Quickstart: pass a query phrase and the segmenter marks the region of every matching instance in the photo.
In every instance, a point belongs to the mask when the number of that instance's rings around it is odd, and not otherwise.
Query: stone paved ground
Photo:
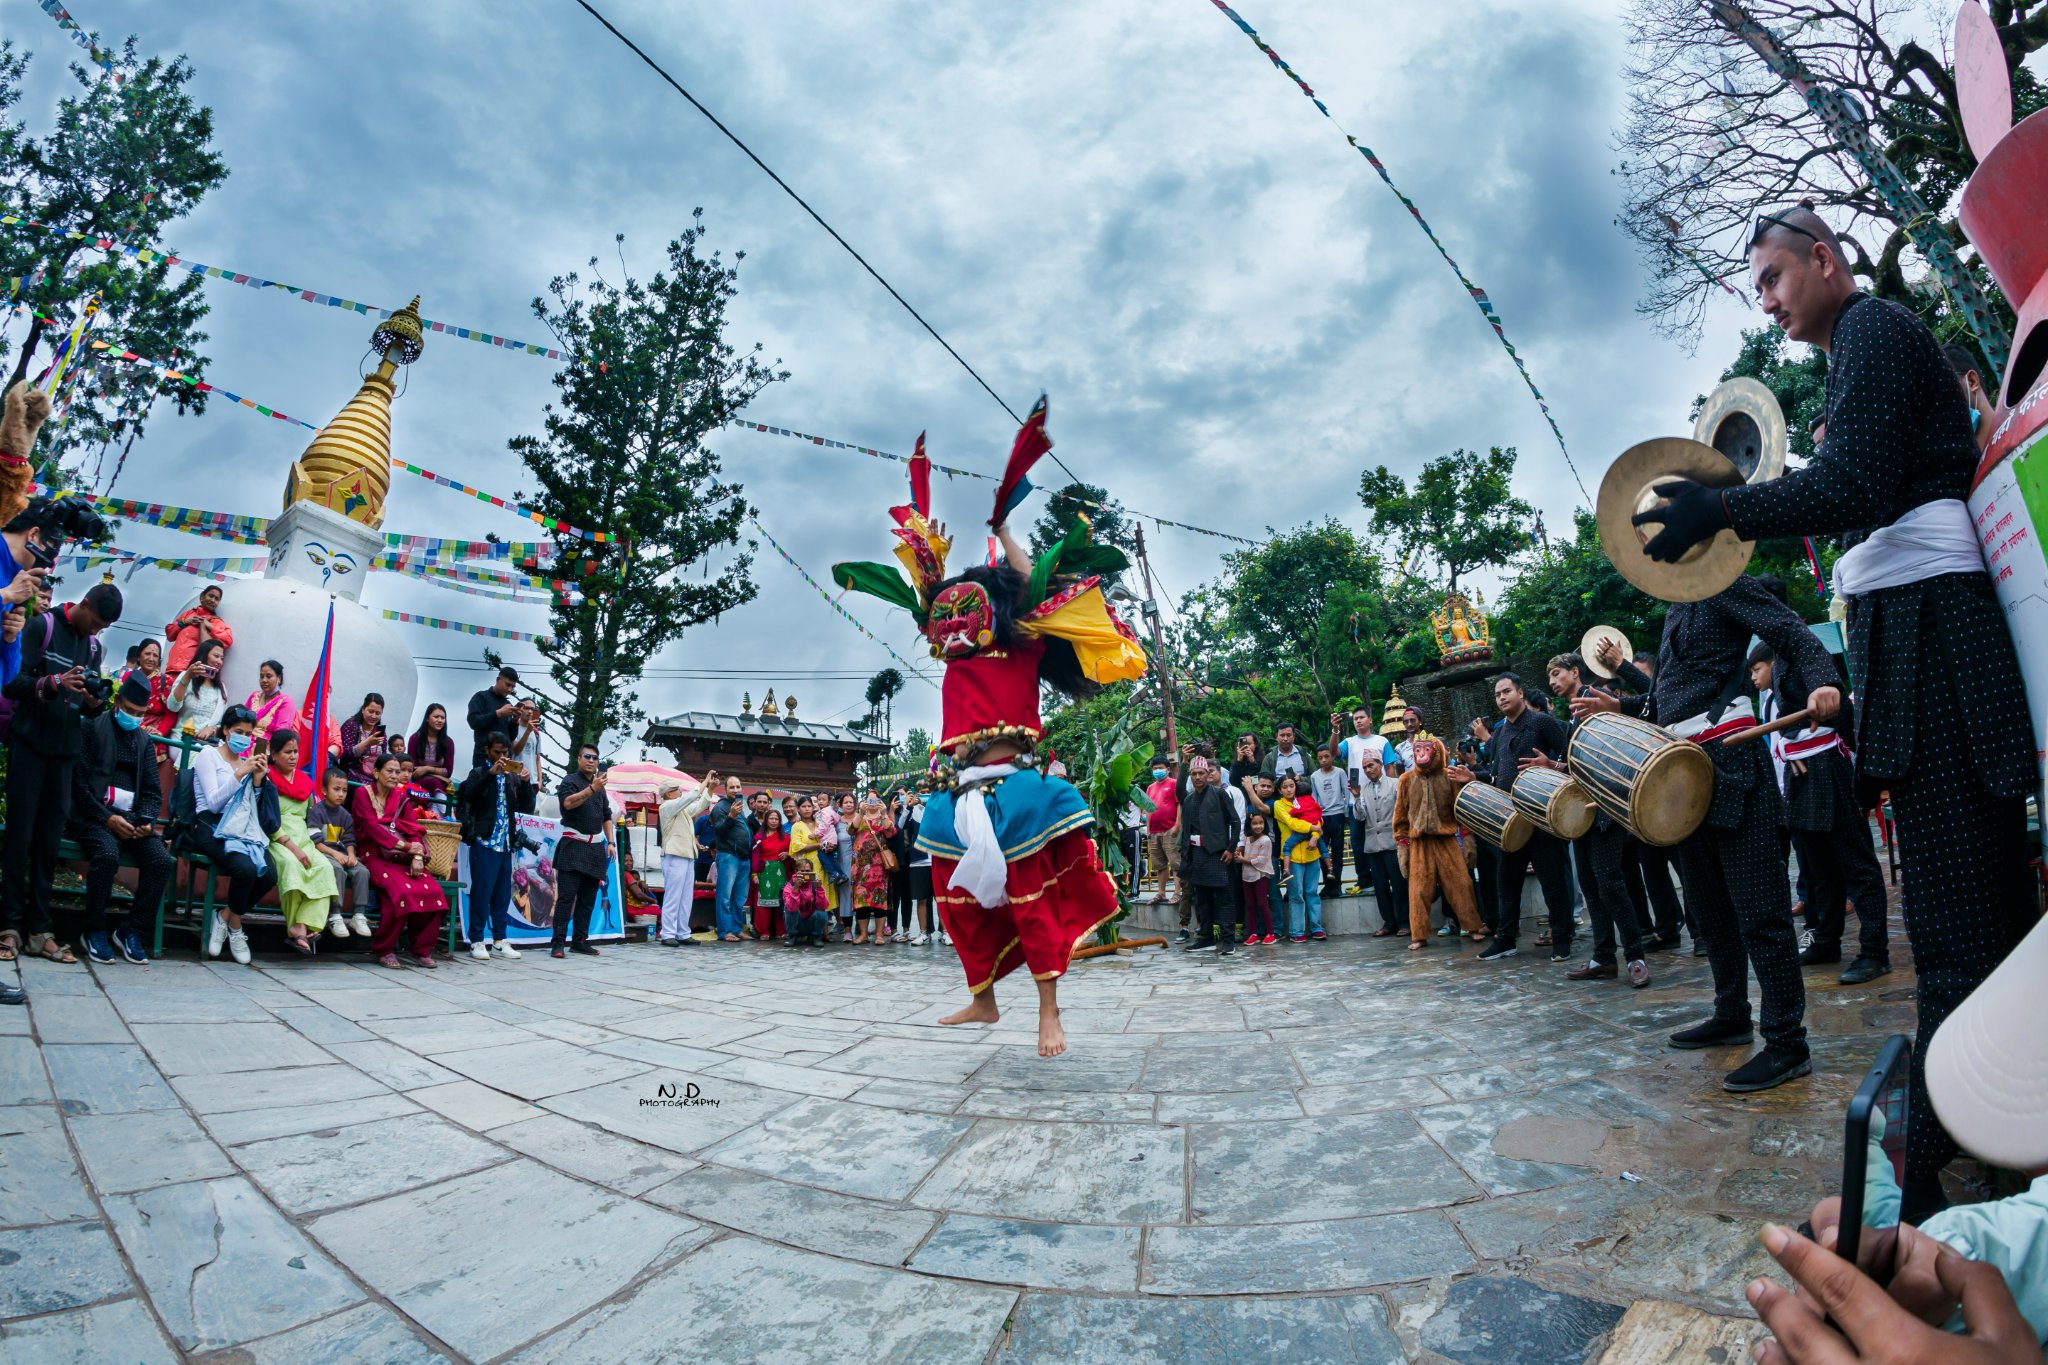
[[[1715,1083],[1731,1056],[1666,1051],[1664,1031],[1703,1016],[1705,962],[1666,955],[1653,990],[1569,986],[1538,956],[1489,967],[1465,952],[1367,939],[1249,951],[1230,961],[1164,952],[1079,964],[1063,988],[1072,1052],[1052,1062],[1036,1058],[1029,983],[1005,982],[1001,1024],[968,1032],[933,1025],[962,995],[957,964],[944,949],[633,946],[557,964],[544,956],[392,973],[350,958],[66,969],[23,963],[33,1007],[0,1015],[0,1358],[29,1362],[745,1361],[1128,1362],[1153,1360],[1578,1361],[1638,1297],[1739,1313],[1763,1215],[1800,1216],[1839,1168],[1839,1109],[1883,1033],[1911,1027],[1910,974],[1851,990],[1814,974],[1815,1076],[1763,1097],[1727,1097]]]

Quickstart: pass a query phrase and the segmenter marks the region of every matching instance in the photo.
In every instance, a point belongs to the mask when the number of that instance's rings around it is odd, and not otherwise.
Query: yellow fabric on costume
[[[1092,586],[1044,614],[1020,619],[1016,624],[1022,633],[1065,640],[1074,648],[1084,676],[1099,685],[1142,677],[1148,664],[1143,649],[1110,612],[1099,586]]]

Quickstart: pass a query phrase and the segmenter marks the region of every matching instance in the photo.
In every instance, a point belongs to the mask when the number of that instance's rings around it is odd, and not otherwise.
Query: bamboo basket
[[[439,881],[449,881],[455,879],[460,842],[460,825],[457,821],[434,819],[421,819],[419,823],[426,849],[426,867],[429,874]]]

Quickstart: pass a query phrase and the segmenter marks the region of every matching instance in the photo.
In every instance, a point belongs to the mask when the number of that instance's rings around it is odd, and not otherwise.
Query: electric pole
[[[1172,671],[1163,638],[1159,611],[1148,560],[1142,526],[1134,525],[1136,549],[1145,585],[1146,597],[1141,606],[1141,611],[1148,625],[1153,643],[1152,665],[1160,682],[1169,756],[1179,753],[1175,720]]]

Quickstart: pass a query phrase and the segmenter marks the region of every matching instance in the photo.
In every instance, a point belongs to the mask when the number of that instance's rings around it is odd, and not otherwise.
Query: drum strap
[[[1778,739],[1775,746],[1780,761],[1789,762],[1807,759],[1829,751],[1837,751],[1853,759],[1853,755],[1839,734],[1830,727],[1813,727],[1798,737],[1790,740]]]
[[[1676,737],[1701,743],[1744,729],[1752,728],[1757,722],[1755,706],[1747,696],[1739,696],[1709,712],[1704,712],[1664,727]]]

